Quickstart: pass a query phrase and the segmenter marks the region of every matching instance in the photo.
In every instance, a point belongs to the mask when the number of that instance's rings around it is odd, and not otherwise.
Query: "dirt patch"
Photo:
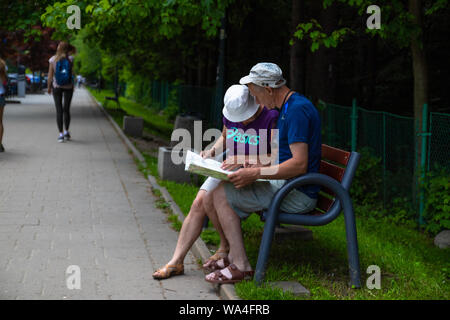
[[[169,146],[170,143],[171,142],[160,137],[156,136],[144,131],[142,138],[130,137],[128,138],[133,142],[140,152],[146,153],[152,156],[157,157],[158,157],[158,153],[159,147],[164,146]]]

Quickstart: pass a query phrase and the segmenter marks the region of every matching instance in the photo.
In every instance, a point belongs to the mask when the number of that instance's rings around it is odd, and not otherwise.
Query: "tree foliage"
[[[381,8],[381,16],[382,21],[380,29],[373,29],[365,28],[364,30],[367,35],[373,36],[377,35],[381,38],[393,41],[400,47],[405,47],[409,46],[413,38],[418,36],[422,31],[420,27],[415,23],[413,15],[408,11],[408,7],[405,1],[399,0],[380,0],[375,3]],[[322,26],[314,19],[310,19],[310,21],[302,23],[297,26],[297,30],[294,34],[295,38],[302,39],[309,38],[311,41],[311,51],[315,51],[321,46],[328,47],[335,47],[346,38],[356,33],[348,26],[340,26],[330,34],[323,33]],[[342,4],[353,8],[360,17],[369,17],[365,10],[374,2],[369,0],[322,0],[323,8],[326,9],[335,4]],[[425,15],[431,15],[448,6],[448,0],[435,0],[426,2]]]

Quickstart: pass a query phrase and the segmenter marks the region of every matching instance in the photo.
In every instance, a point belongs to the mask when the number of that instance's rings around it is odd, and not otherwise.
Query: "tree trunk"
[[[416,148],[417,161],[416,162],[414,176],[415,181],[414,185],[413,195],[417,195],[416,180],[420,175],[420,167],[424,156],[426,160],[426,154],[422,154],[422,138],[416,134],[422,132],[422,117],[423,105],[428,102],[428,67],[425,53],[423,48],[422,33],[414,38],[412,38],[410,47],[411,49],[414,80],[414,112]],[[422,15],[422,5],[421,0],[409,0],[409,11],[414,17],[414,21],[421,31],[423,30]]]
[[[337,58],[336,53],[336,49],[320,46],[318,50],[314,52],[310,52],[307,56],[307,73],[308,77],[305,82],[306,86],[306,92],[316,106],[319,100],[319,99],[328,102],[335,102],[336,80],[336,62]],[[320,23],[323,27],[323,32],[329,34],[336,28],[337,16],[336,6],[332,5],[325,10],[323,9],[321,1],[312,3],[313,15],[320,15]]]
[[[294,42],[290,49],[290,60],[289,83],[288,85],[291,89],[304,93],[305,89],[305,41],[302,42],[298,39],[294,38]],[[304,0],[292,0],[292,16],[291,14],[292,22],[292,36],[296,30],[297,25],[301,22],[301,20],[304,15]]]

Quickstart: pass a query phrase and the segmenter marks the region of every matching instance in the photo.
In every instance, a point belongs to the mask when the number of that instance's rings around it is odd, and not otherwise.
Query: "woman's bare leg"
[[[203,207],[203,202],[206,192],[205,190],[200,190],[197,195],[191,207],[191,208],[182,225],[177,243],[172,259],[167,263],[171,265],[178,264],[182,264],[187,253],[197,239],[200,235],[202,230],[204,218],[206,214]]]
[[[3,117],[4,107],[0,107],[0,145],[2,142],[3,134],[4,130],[3,125]]]

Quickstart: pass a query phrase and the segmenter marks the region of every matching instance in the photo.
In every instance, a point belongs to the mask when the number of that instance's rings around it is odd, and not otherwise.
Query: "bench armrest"
[[[296,214],[284,214],[282,219],[285,224],[290,222],[285,220],[292,218],[292,223],[298,224],[298,222],[303,221],[307,225],[323,225],[328,223],[335,219],[339,214],[341,210],[341,203],[346,202],[351,204],[351,200],[349,194],[338,181],[326,175],[319,173],[309,173],[293,179],[287,182],[276,192],[272,198],[271,204],[268,209],[267,214],[267,218],[273,215],[277,215],[279,213],[281,204],[284,198],[296,187],[307,185],[318,185],[326,187],[335,193],[336,202],[332,206],[325,214],[318,216],[311,216]]]

